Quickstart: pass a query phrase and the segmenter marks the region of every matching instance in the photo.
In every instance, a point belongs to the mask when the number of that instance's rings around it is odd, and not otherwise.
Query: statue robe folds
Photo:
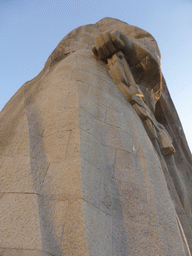
[[[0,114],[0,125],[1,206],[1,239],[0,249],[1,255],[89,255],[93,256],[102,255],[144,255],[148,256],[161,255],[192,255],[192,158],[179,119],[160,69],[160,53],[156,42],[150,34],[141,29],[112,18],[104,18],[95,24],[79,27],[67,35],[59,44],[47,60],[44,68],[37,77],[23,85],[6,105]]]

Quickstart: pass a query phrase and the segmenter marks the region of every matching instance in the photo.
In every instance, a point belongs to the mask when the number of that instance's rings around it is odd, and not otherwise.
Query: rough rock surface
[[[155,115],[157,120],[164,125],[171,136],[176,153],[172,156],[160,157],[156,151],[144,127],[141,119],[111,77],[104,61],[97,58],[91,52],[95,37],[101,32],[118,29],[130,37],[138,40],[151,54],[158,53],[158,48],[155,41],[150,34],[140,29],[115,19],[106,18],[93,25],[86,25],[74,30],[64,38],[50,56],[40,74],[31,81],[24,84],[6,105],[0,114],[0,137],[1,213],[0,252],[1,256],[74,255],[103,255],[132,255],[152,256],[157,255],[191,255],[192,249],[192,158],[181,125],[164,80],[161,88],[161,96],[156,105]]]

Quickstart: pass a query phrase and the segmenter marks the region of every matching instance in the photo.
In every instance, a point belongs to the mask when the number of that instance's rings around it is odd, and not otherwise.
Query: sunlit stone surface
[[[176,152],[171,155],[162,155],[155,146],[145,127],[144,122],[122,92],[110,74],[105,60],[94,56],[91,49],[95,43],[94,39],[100,32],[119,30],[131,39],[138,48],[135,54],[139,54],[141,50],[155,60],[158,48],[151,35],[140,29],[115,19],[106,18],[93,25],[87,25],[76,29],[65,37],[51,55],[39,75],[22,86],[0,113],[0,137],[1,213],[0,252],[1,256],[78,255],[102,256],[115,255],[147,256],[162,255],[191,255],[192,247],[192,205],[191,196],[192,160],[181,125],[164,80],[159,79],[159,100],[154,104],[153,114],[157,121],[163,125],[170,135]],[[159,66],[150,66],[146,61],[146,75],[140,76],[142,70],[136,72],[136,67],[132,64],[131,71],[135,80],[142,91],[146,88],[153,89],[157,76],[147,76],[157,71],[161,77]],[[147,92],[143,92],[145,95],[148,106]]]

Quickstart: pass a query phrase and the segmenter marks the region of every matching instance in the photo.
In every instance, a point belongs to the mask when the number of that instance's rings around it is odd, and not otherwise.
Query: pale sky
[[[179,115],[186,135],[189,146],[192,151],[192,100],[191,96],[192,90],[192,0],[83,0],[79,1],[75,0],[0,0],[0,33],[1,37],[0,44],[0,111],[18,89],[27,81],[35,77],[42,69],[47,59],[62,38],[68,33],[75,28],[82,25],[94,23],[105,17],[113,17],[139,27],[151,33],[155,38],[159,46],[161,53],[161,63],[162,71],[166,80],[170,93]]]

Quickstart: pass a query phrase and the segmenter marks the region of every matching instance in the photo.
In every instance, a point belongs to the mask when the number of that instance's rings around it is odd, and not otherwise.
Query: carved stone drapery
[[[44,68],[37,77],[22,86],[0,113],[0,140],[1,210],[0,255],[52,255],[56,256],[73,255],[87,255],[98,256],[119,255],[166,256],[177,255],[188,256],[192,250],[192,158],[178,117],[160,70],[160,53],[155,39],[146,31],[115,19],[105,18],[94,24],[79,27],[67,35],[59,44],[47,60]],[[114,45],[108,44],[110,51],[93,47],[94,52],[100,59],[94,57],[91,51],[95,39],[100,46],[100,33],[104,33],[105,40],[112,34]],[[107,33],[119,29],[122,33]],[[170,136],[176,152],[170,155],[173,151]]]

